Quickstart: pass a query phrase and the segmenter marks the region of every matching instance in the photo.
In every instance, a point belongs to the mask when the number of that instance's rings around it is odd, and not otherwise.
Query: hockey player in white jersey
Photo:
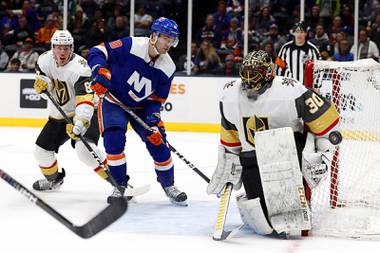
[[[57,189],[62,185],[65,172],[63,167],[59,173],[59,168],[55,153],[58,153],[59,147],[71,138],[71,143],[75,150],[79,159],[88,166],[95,170],[101,178],[108,179],[106,174],[79,139],[79,135],[83,135],[93,149],[103,161],[106,165],[105,155],[96,147],[100,135],[98,125],[97,114],[94,109],[97,102],[97,98],[94,94],[90,87],[91,70],[88,65],[86,60],[73,52],[74,46],[74,41],[69,31],[65,30],[57,30],[53,35],[51,41],[51,49],[40,56],[36,66],[36,77],[34,85],[35,91],[44,97],[44,92],[49,92],[69,117],[73,119],[74,124],[67,124],[65,120],[58,110],[49,102],[49,118],[38,137],[36,141],[34,155],[45,178],[37,181],[33,185],[33,189],[41,191]]]
[[[254,229],[256,233],[265,235],[290,231],[275,231],[270,217],[269,217],[257,160],[255,144],[255,133],[259,131],[289,127],[293,130],[299,160],[301,164],[302,152],[305,146],[304,158],[309,166],[303,174],[305,179],[316,182],[323,173],[316,173],[322,163],[322,158],[331,153],[334,147],[328,140],[329,133],[337,128],[339,121],[339,116],[333,104],[316,93],[304,87],[301,83],[294,79],[280,76],[275,76],[274,67],[270,57],[266,52],[260,50],[252,52],[245,56],[240,71],[240,79],[233,80],[224,86],[220,102],[221,124],[221,144],[219,148],[218,164],[207,190],[208,194],[221,194],[225,186],[228,182],[233,184],[235,191],[244,185],[245,195],[238,198],[238,205],[243,221]],[[306,134],[303,129],[307,129],[308,133],[312,137],[305,148]],[[302,183],[302,176],[299,172],[301,181]]]

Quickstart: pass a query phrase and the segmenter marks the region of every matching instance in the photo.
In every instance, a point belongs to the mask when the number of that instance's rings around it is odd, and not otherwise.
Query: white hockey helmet
[[[71,34],[68,30],[56,30],[53,35],[51,39],[51,47],[53,48],[54,45],[71,45],[73,48],[74,44],[74,40]]]
[[[51,48],[53,52],[53,55],[57,64],[60,66],[62,66],[68,63],[72,57],[73,56],[74,46],[74,40],[70,32],[66,30],[56,30],[53,35],[51,39]],[[70,50],[68,53],[62,52],[55,52],[54,46],[70,46]]]

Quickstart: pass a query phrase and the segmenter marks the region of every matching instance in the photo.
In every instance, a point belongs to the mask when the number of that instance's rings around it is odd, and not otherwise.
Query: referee
[[[307,60],[315,60],[320,59],[320,54],[318,49],[315,45],[308,41],[306,41],[307,31],[306,33],[307,28],[305,23],[302,21],[295,24],[293,28],[294,38],[293,40],[286,43],[282,46],[279,52],[278,56],[275,61],[276,67],[276,74],[280,76],[292,77],[303,83],[304,79],[304,65]]]

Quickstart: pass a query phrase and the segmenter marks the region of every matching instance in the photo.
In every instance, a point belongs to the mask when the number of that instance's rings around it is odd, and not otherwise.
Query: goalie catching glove
[[[306,144],[304,149],[302,153],[302,173],[304,177],[310,188],[315,188],[320,182],[326,178],[332,159],[335,148],[329,141],[321,138],[315,140],[315,136],[310,133],[308,133]],[[317,149],[319,151],[314,151]]]
[[[241,177],[242,171],[242,165],[241,167],[239,156],[233,153],[228,153],[224,147],[221,144],[218,148],[218,163],[210,182],[207,188],[207,194],[214,194],[221,195],[224,188],[227,183],[233,184],[233,189],[238,191],[241,187],[242,183]]]
[[[304,177],[310,188],[314,188],[327,176],[328,168],[326,164],[322,159],[323,154],[321,152],[311,153],[307,153],[303,152],[302,172]]]

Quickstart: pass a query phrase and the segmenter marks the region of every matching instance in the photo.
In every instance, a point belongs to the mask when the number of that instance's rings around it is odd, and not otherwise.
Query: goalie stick
[[[104,229],[115,221],[123,215],[127,211],[128,203],[123,197],[119,199],[114,201],[98,214],[88,222],[81,226],[77,226],[70,221],[53,208],[46,203],[4,171],[0,168],[0,177],[19,192],[23,195],[30,201],[41,208],[73,232],[79,236],[83,238],[89,238],[93,236]]]
[[[150,132],[153,132],[153,129],[148,125],[137,115],[128,107],[121,102],[117,99],[109,92],[108,91],[105,95],[105,96],[110,102],[118,105],[119,106],[138,122],[144,129]],[[193,164],[188,160],[180,153],[167,141],[166,143],[168,144],[170,150],[174,153],[184,162],[194,171],[208,183],[210,182],[210,179],[203,173]]]
[[[127,196],[137,196],[145,193],[149,191],[150,187],[151,186],[147,185],[140,187],[130,187],[124,189],[120,187],[109,171],[96,153],[87,142],[82,135],[79,135],[80,140],[81,140],[87,149],[103,170],[107,175],[110,183],[115,187],[121,192]],[[44,92],[56,108],[64,118],[66,122],[74,125],[73,121],[72,121],[62,109],[49,92]]]
[[[232,191],[233,186],[231,183],[227,183],[225,187],[224,191],[221,197],[218,212],[215,226],[213,236],[213,240],[220,241],[222,241],[232,237],[234,235],[245,225],[243,224],[237,227],[232,230],[225,230],[224,228],[227,215],[230,198]]]

